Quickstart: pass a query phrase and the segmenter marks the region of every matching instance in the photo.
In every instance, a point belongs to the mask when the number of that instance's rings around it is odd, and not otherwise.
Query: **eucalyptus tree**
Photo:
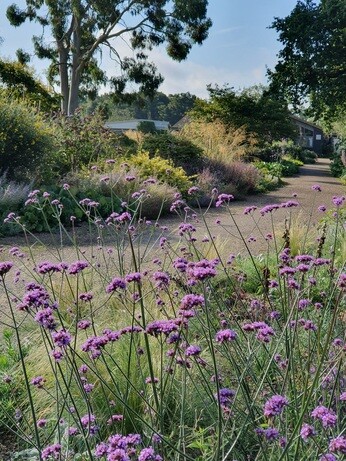
[[[73,114],[78,106],[80,95],[84,92],[95,93],[99,85],[108,81],[116,93],[121,94],[125,92],[127,82],[135,82],[139,87],[139,91],[149,95],[154,93],[163,80],[156,67],[148,58],[148,52],[155,47],[166,45],[166,52],[172,59],[180,61],[186,58],[194,44],[202,44],[207,37],[211,22],[207,15],[208,0],[29,0],[25,0],[25,8],[13,4],[7,8],[7,18],[13,26],[19,26],[28,20],[39,23],[43,29],[41,35],[32,37],[36,56],[50,60],[48,75],[50,83],[59,83],[62,100],[62,111],[67,114]],[[102,56],[106,51],[115,63],[110,79],[102,67]],[[124,43],[129,44],[128,53],[124,53]]]

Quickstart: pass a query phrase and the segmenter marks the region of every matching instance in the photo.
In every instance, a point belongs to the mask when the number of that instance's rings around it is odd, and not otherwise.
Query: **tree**
[[[248,133],[256,137],[259,145],[261,145],[285,138],[296,138],[296,131],[290,118],[290,114],[286,102],[279,98],[275,98],[263,87],[259,86],[251,87],[240,92],[236,92],[231,88],[227,86],[222,87],[216,86],[214,88],[209,85],[208,90],[210,96],[209,101],[197,100],[191,114],[193,118],[202,119],[208,122],[219,120],[225,125],[236,129],[241,127],[245,128]]]
[[[107,77],[100,64],[103,50],[108,49],[118,70],[118,76],[112,77],[110,81],[115,91],[120,94],[124,92],[128,80],[140,85],[140,91],[152,95],[162,81],[162,76],[158,74],[155,65],[149,61],[146,51],[165,43],[168,56],[179,61],[185,59],[194,44],[201,44],[207,37],[211,22],[207,15],[208,0],[122,0],[26,0],[26,9],[21,9],[13,3],[7,10],[7,17],[12,25],[19,26],[27,20],[37,22],[42,25],[44,31],[49,27],[52,40],[52,45],[44,43],[43,36],[33,38],[36,55],[40,58],[48,58],[51,62],[49,73],[50,82],[57,80],[60,84],[63,113],[72,114],[78,106],[80,92],[86,91],[95,93],[99,84],[107,82]],[[123,57],[120,52],[119,44],[126,39],[134,50],[133,57]]]
[[[169,94],[168,97],[168,103],[159,105],[158,110],[161,119],[169,121],[172,126],[181,119],[186,113],[192,109],[196,100],[197,99],[195,95],[191,95],[188,91],[187,93]]]
[[[59,97],[54,94],[41,83],[25,65],[19,62],[5,61],[0,58],[0,88],[3,87],[6,93],[15,98],[22,100],[23,98],[32,104],[34,104],[42,110],[47,111],[57,110],[59,107]]]
[[[272,26],[279,34],[279,41],[283,44],[283,48],[278,55],[279,60],[274,70],[268,72],[271,82],[271,87],[273,91],[280,93],[295,105],[305,102],[309,102],[313,113],[318,117],[333,118],[341,110],[346,109],[346,62],[345,58],[346,48],[346,0],[306,0],[299,1],[291,13],[285,19],[275,18]]]

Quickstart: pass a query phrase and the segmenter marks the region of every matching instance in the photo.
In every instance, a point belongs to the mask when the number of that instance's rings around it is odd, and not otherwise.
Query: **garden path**
[[[346,194],[346,188],[338,179],[331,176],[329,168],[330,159],[319,159],[315,164],[302,166],[299,174],[285,180],[284,186],[268,193],[249,196],[244,200],[235,201],[230,204],[229,211],[225,207],[202,210],[202,219],[191,221],[198,231],[194,234],[200,243],[204,236],[214,236],[225,253],[245,253],[247,245],[253,254],[265,253],[270,243],[266,240],[266,235],[273,232],[273,222],[275,222],[276,235],[282,235],[285,229],[285,222],[288,218],[298,239],[306,232],[307,228],[319,222],[323,215],[318,209],[318,205],[324,205],[329,209],[333,208],[332,201],[332,196],[341,196]],[[39,234],[38,238],[47,248],[37,242],[33,243],[35,252],[39,260],[48,259],[52,241],[48,234]],[[172,243],[179,240],[175,231],[181,222],[180,218],[174,215],[160,219],[159,224],[169,228],[168,236]],[[261,216],[259,210],[263,207],[270,204],[286,202],[292,200],[299,202],[299,207],[279,209]],[[86,237],[87,232],[86,225],[77,229],[78,239],[82,250],[87,254],[91,251],[90,236]],[[0,244],[5,252],[7,248],[14,246],[27,246],[23,236],[1,238]],[[64,242],[60,257],[70,261],[78,257],[69,242]],[[257,210],[248,215],[244,215],[244,208],[249,206],[256,206]],[[105,244],[114,246],[114,241],[111,237],[105,239]],[[322,187],[320,192],[311,189],[314,184],[318,184]],[[97,244],[96,236],[93,242],[93,252]],[[142,241],[144,245],[149,241],[145,237]],[[209,231],[207,232],[205,224],[207,224]],[[151,253],[155,252],[154,246]]]

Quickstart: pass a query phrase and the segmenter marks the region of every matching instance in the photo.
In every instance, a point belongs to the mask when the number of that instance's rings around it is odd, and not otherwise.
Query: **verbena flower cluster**
[[[346,374],[345,299],[346,283],[345,260],[340,248],[344,237],[342,197],[333,198],[334,209],[315,246],[296,252],[287,236],[281,242],[275,231],[257,236],[278,250],[258,257],[252,254],[246,260],[220,247],[209,231],[200,237],[198,218],[178,196],[172,207],[182,219],[172,232],[161,224],[152,225],[144,219],[135,220],[123,202],[123,211],[112,212],[106,220],[88,215],[97,232],[97,244],[86,250],[79,248],[53,252],[50,259],[36,260],[17,247],[9,248],[10,262],[4,248],[0,265],[1,297],[8,304],[2,320],[14,332],[12,350],[18,350],[15,366],[3,374],[0,366],[1,385],[13,396],[21,389],[23,394],[7,411],[24,445],[31,447],[41,460],[69,460],[79,456],[84,460],[131,461],[253,459],[289,459],[299,453],[299,459],[341,460],[346,453]],[[290,214],[300,204],[290,200],[279,204],[245,208],[244,215],[255,220],[280,209]],[[218,194],[216,205],[232,219],[232,195]],[[78,203],[87,212],[98,207],[90,198]],[[327,224],[331,226],[334,242],[333,252],[327,245]],[[240,236],[246,249],[249,237]],[[336,228],[341,234],[341,241],[333,232]],[[187,193],[199,195],[196,187]],[[312,192],[320,192],[316,184]],[[128,174],[127,182],[135,180]],[[29,198],[35,202],[36,193]]]

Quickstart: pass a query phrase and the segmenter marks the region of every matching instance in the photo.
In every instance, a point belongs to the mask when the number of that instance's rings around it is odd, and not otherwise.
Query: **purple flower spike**
[[[337,418],[333,410],[327,408],[327,407],[320,405],[322,406],[318,406],[312,411],[311,416],[316,419],[320,420],[324,428],[329,427],[333,427],[335,426],[337,422]]]
[[[123,290],[126,288],[126,284],[125,280],[121,279],[122,278],[115,277],[107,287],[106,290],[107,293],[111,293],[118,290],[119,289]]]
[[[216,207],[220,207],[221,205],[229,202],[234,199],[234,196],[230,194],[224,194],[224,193],[219,195],[215,204]]]
[[[0,276],[3,276],[10,271],[10,270],[13,266],[13,262],[10,261],[0,262]]]
[[[229,342],[234,341],[237,337],[237,333],[234,331],[230,329],[225,329],[217,332],[215,336],[215,341],[221,344],[225,342]]]
[[[287,406],[289,402],[288,401],[287,397],[286,397],[279,395],[274,395],[265,403],[264,408],[264,415],[268,417],[271,417],[276,416],[281,414],[285,406]]]
[[[312,437],[312,436],[316,435],[316,431],[315,431],[314,427],[308,424],[303,424],[300,433],[300,435],[304,442],[307,442],[308,438]]]
[[[42,459],[45,460],[51,458],[56,459],[60,459],[61,445],[57,443],[49,446],[48,446],[42,450],[41,455]]]
[[[346,454],[346,437],[344,436],[338,436],[330,441],[329,448],[330,451],[333,452],[338,452],[344,454]]]

